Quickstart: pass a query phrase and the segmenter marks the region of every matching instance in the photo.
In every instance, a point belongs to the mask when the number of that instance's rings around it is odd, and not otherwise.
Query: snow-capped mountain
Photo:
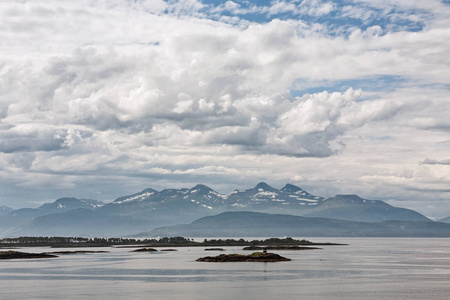
[[[80,208],[91,209],[103,206],[105,204],[102,202],[97,200],[89,199],[66,198],[61,198],[51,203],[46,203],[36,209],[40,211],[45,211],[46,213],[51,212],[59,212],[71,210]]]
[[[180,204],[188,202],[194,203],[205,208],[211,209],[224,204],[223,202],[227,197],[216,192],[205,185],[199,184],[190,189],[185,188],[181,189],[166,189],[159,192],[153,189],[146,189],[137,194],[121,197],[113,201],[114,205],[129,203],[144,202],[165,203],[166,204],[178,202]]]
[[[138,193],[118,198],[110,204],[107,204],[104,209],[108,209],[112,206],[134,206],[138,203],[149,205],[152,204],[156,210],[158,206],[175,206],[207,209],[216,212],[234,210],[279,211],[300,210],[319,205],[325,198],[312,195],[300,188],[290,184],[288,184],[280,190],[274,188],[263,182],[261,182],[253,188],[241,191],[237,190],[229,194],[221,194],[217,192],[205,185],[199,184],[190,189],[167,189],[159,192],[152,189],[146,189]]]
[[[149,188],[138,193],[131,195],[120,197],[113,201],[114,204],[120,204],[128,202],[135,201],[141,202],[143,201],[157,192],[156,190]]]
[[[121,235],[145,231],[156,227],[191,222],[201,217],[213,215],[227,211],[252,211],[280,213],[302,214],[304,210],[318,205],[323,201],[322,197],[312,195],[298,187],[291,185],[287,185],[280,190],[274,188],[264,183],[260,183],[253,188],[241,191],[235,191],[229,194],[222,194],[217,192],[205,185],[199,184],[191,188],[156,190],[148,188],[138,193],[120,197],[110,203],[103,205],[91,200],[82,200],[71,198],[65,198],[59,199],[52,203],[45,204],[37,209],[28,209],[16,210],[17,214],[3,219],[21,229],[13,231],[15,235],[36,235],[44,233],[48,235],[62,235],[66,234],[87,236],[92,235]]]
[[[354,195],[341,195],[326,199],[322,197],[313,195],[295,185],[289,184],[280,189],[273,188],[262,181],[254,187],[246,190],[236,190],[228,194],[222,194],[217,192],[205,185],[199,184],[192,188],[170,189],[159,191],[149,188],[137,193],[121,197],[109,203],[105,204],[92,200],[69,198],[61,198],[52,203],[45,204],[36,209],[21,209],[13,211],[0,217],[0,227],[4,230],[2,235],[55,235],[100,236],[120,236],[149,231],[157,227],[181,224],[186,224],[203,217],[216,215],[225,212],[233,212],[246,211],[288,215],[315,217],[322,217],[345,220],[378,222],[388,220],[418,220],[431,221],[422,215],[412,210],[394,207],[382,201],[362,199]]]
[[[254,188],[242,191],[237,190],[227,196],[227,203],[231,210],[242,210],[263,211],[274,210],[278,211],[297,210],[303,210],[320,204],[324,199],[323,197],[315,196],[294,185],[288,184],[280,190],[274,188],[263,182],[254,187]]]

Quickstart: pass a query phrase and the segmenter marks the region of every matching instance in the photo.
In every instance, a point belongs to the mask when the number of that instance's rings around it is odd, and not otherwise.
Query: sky
[[[52,1],[2,0],[0,4],[0,204],[15,208],[32,207],[66,196],[107,201],[148,188],[157,189],[191,187],[201,182],[222,193],[250,188],[263,181],[276,188],[292,183],[316,195],[328,197],[338,194],[356,194],[363,198],[383,200],[393,205],[414,209],[432,218],[450,217],[450,1],[372,0],[222,1],[214,0],[106,0]]]

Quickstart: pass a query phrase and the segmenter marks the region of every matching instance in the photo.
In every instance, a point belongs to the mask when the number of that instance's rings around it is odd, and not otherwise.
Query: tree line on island
[[[314,243],[305,239],[299,240],[290,237],[280,238],[270,238],[262,240],[228,239],[205,239],[200,242],[193,239],[178,236],[176,237],[165,237],[157,239],[112,238],[96,238],[74,237],[28,237],[6,238],[0,239],[0,247],[30,247],[39,246],[62,247],[100,247],[132,245],[141,245],[157,247],[174,246],[184,247],[187,246],[238,246],[279,245],[339,245],[331,243]]]

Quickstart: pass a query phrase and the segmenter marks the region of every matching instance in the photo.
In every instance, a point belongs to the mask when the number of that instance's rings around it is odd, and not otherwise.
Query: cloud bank
[[[439,1],[416,2],[371,0],[323,1],[221,2],[188,0],[180,1],[149,0],[145,1],[50,1],[7,1],[0,4],[0,38],[4,41],[0,48],[0,170],[3,202],[12,206],[53,199],[64,194],[108,200],[147,187],[159,188],[188,186],[201,181],[224,193],[237,186],[248,187],[261,180],[274,184],[292,182],[324,197],[343,192],[374,198],[403,201],[425,198],[424,189],[434,189],[436,193],[426,193],[427,201],[448,201],[446,185],[450,176],[448,127],[450,62],[448,56],[450,48],[449,5]],[[431,207],[425,214],[436,214]]]

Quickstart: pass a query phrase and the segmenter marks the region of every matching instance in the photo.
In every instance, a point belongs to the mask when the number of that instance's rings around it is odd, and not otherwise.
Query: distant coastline
[[[0,239],[0,248],[25,247],[40,247],[45,246],[57,248],[68,247],[105,247],[116,246],[131,247],[135,246],[156,247],[187,247],[234,246],[250,246],[254,247],[259,246],[321,246],[344,245],[346,244],[326,243],[315,243],[305,239],[299,240],[288,237],[284,238],[270,238],[262,240],[226,239],[205,239],[201,242],[195,241],[191,239],[183,237],[166,237],[158,239],[138,239],[116,238],[93,238],[71,237],[21,237],[17,238],[10,238]]]

